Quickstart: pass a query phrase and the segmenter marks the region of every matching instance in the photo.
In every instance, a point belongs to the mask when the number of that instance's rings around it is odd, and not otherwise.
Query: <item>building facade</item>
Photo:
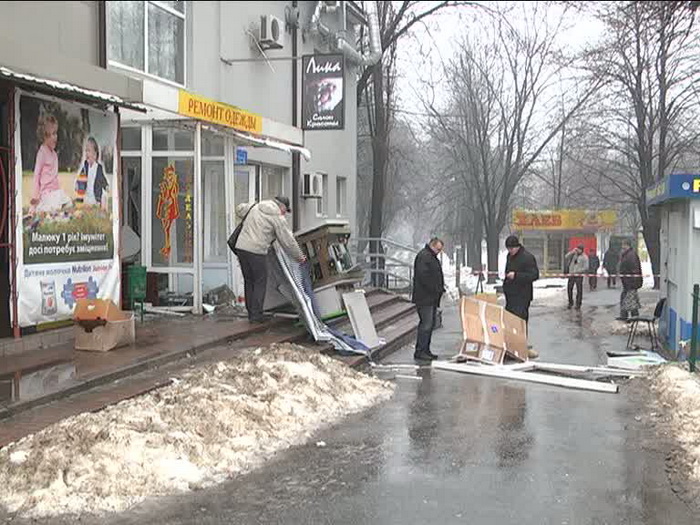
[[[700,175],[686,174],[672,174],[648,190],[646,196],[648,206],[656,207],[661,215],[661,296],[667,299],[665,331],[662,335],[671,349],[679,350],[678,341],[689,340],[691,336],[692,307],[693,303],[692,292],[694,284],[700,284],[700,196]]]
[[[71,2],[0,2],[1,154],[6,191],[3,201],[6,215],[0,285],[9,300],[1,322],[15,329],[65,318],[76,297],[87,294],[118,299],[123,262],[147,266],[152,301],[202,312],[203,298],[209,290],[226,284],[242,299],[242,277],[225,241],[236,224],[235,205],[285,194],[292,199],[291,225],[300,232],[331,220],[346,221],[354,232],[356,173],[356,83],[358,68],[376,59],[377,38],[364,56],[353,49],[359,29],[377,18],[365,15],[354,2],[75,1]],[[92,215],[98,212],[105,235],[82,232],[82,239],[102,243],[99,247],[78,247],[78,253],[91,253],[92,267],[75,265],[82,257],[42,259],[43,263],[65,265],[50,282],[39,274],[37,297],[24,293],[28,314],[23,319],[17,270],[39,264],[21,252],[59,228],[53,222],[96,228]],[[58,144],[47,158],[58,157],[57,175],[28,165],[44,149],[39,139],[25,139],[47,118],[52,131],[53,113],[57,113]],[[60,187],[63,193],[50,198],[67,201],[47,215],[34,195],[34,181],[53,178],[45,188]],[[106,178],[102,210],[93,210],[95,170],[84,163],[94,149]],[[30,306],[45,294],[61,306],[57,310]],[[11,199],[13,185],[26,189],[18,201]],[[59,247],[45,247],[46,253],[59,253]],[[107,271],[106,275],[90,275],[96,268]],[[105,131],[115,128],[115,140]]]

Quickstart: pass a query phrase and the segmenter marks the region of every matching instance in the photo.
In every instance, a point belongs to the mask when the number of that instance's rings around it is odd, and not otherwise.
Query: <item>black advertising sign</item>
[[[318,54],[316,55],[305,55],[302,60],[303,70],[302,130],[344,130],[344,56],[340,54]]]

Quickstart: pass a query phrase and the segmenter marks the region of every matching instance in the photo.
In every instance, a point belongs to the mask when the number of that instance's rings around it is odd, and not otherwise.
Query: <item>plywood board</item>
[[[343,300],[356,338],[368,347],[372,349],[381,346],[381,341],[378,336],[376,330],[364,293],[360,291],[356,291],[343,294]]]

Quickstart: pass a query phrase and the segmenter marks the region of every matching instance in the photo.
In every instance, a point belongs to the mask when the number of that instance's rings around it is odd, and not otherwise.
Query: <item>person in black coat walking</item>
[[[438,357],[430,351],[430,346],[432,335],[436,322],[437,312],[444,289],[444,278],[441,265],[438,256],[444,246],[443,241],[434,237],[416,256],[414,264],[414,271],[412,301],[416,305],[420,320],[417,332],[417,337],[414,358],[418,360],[434,360]]]
[[[607,288],[616,287],[617,274],[619,258],[619,254],[611,246],[606,252],[604,256],[603,263],[603,267],[608,275],[607,280]]]
[[[640,258],[632,247],[632,242],[627,240],[622,243],[622,251],[620,260],[619,273],[622,277],[621,278],[623,290],[620,299],[620,315],[617,320],[627,320],[629,314],[633,318],[639,316],[640,302],[638,291],[643,285],[643,278]]]
[[[506,247],[508,251],[506,266],[506,276],[503,286],[503,292],[506,298],[506,310],[527,322],[529,318],[529,308],[533,298],[533,282],[539,279],[539,270],[535,257],[522,246],[518,238],[513,235],[506,238]]]
[[[589,258],[588,256],[589,264],[589,290],[597,290],[597,273],[600,266],[600,260],[596,253],[594,249],[589,250]]]

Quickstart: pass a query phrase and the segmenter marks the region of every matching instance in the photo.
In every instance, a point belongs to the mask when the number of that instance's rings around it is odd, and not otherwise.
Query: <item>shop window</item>
[[[223,135],[206,130],[202,130],[202,157],[224,157],[225,148],[224,143],[224,137]]]
[[[125,127],[121,129],[121,145],[120,147],[121,151],[141,151],[142,144],[141,137],[141,127]]]
[[[108,1],[107,19],[109,60],[111,64],[129,68],[170,81],[180,84],[185,84],[185,24],[186,14],[185,1]]]
[[[336,215],[339,217],[343,217],[347,215],[347,179],[339,176],[336,180]]]
[[[269,165],[262,165],[262,180],[263,184],[262,195],[262,199],[270,199],[285,194],[285,177],[286,169]]]
[[[152,162],[152,226],[151,245],[152,267],[192,266],[194,251],[193,227],[194,219],[194,162],[192,158],[164,157],[153,157]]]
[[[224,160],[206,160],[202,162],[203,186],[204,236],[204,262],[227,262],[227,255],[226,207],[225,192]]]
[[[123,203],[123,211],[124,223],[130,227],[137,235],[141,236],[141,157],[122,157]]]
[[[154,127],[152,133],[153,151],[194,151],[194,131],[190,129],[169,127],[159,128]]]

